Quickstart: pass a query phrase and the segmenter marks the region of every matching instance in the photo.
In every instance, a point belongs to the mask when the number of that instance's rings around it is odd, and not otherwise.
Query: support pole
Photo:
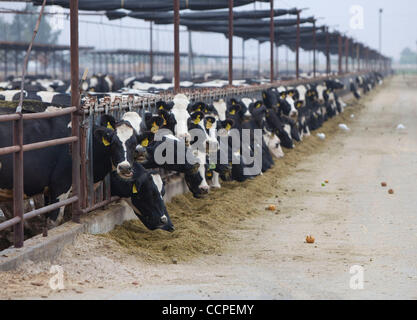
[[[270,0],[270,82],[273,83],[274,81],[274,40],[275,36],[274,31],[274,0]]]
[[[259,40],[258,42],[258,77],[260,80],[261,76],[261,44]]]
[[[229,0],[229,73],[228,77],[229,82],[229,86],[232,86],[233,82],[233,0]]]
[[[8,50],[6,49],[4,49],[4,82],[7,78],[8,74]]]
[[[150,79],[152,80],[154,74],[153,65],[153,23],[151,20],[150,25],[150,50],[149,54],[150,72]]]
[[[242,37],[242,79],[246,78],[245,77],[245,41]]]
[[[345,71],[347,73],[349,73],[349,38],[347,37],[346,36],[345,41]]]
[[[300,11],[298,11],[297,14],[297,26],[296,45],[296,79],[299,79],[299,60],[300,54]]]
[[[316,63],[316,50],[317,46],[316,33],[316,22],[314,19],[313,26],[313,77],[316,78],[316,68],[317,70]]]
[[[326,70],[327,76],[329,76],[331,71],[330,55],[329,40],[329,31],[327,26],[326,29]]]
[[[180,1],[178,0],[174,0],[174,93],[178,93],[180,89],[180,60],[179,33],[180,15],[179,17]]]
[[[78,0],[72,0],[70,3],[70,28],[71,62],[71,105],[77,107],[78,111],[73,113],[71,118],[72,136],[80,137],[79,117],[78,114],[80,107],[79,76],[79,46],[78,19]],[[72,204],[72,221],[76,223],[80,223],[80,205],[83,201],[83,197],[80,193],[80,144],[78,139],[72,143],[72,194],[78,196],[78,200]]]
[[[340,34],[338,37],[338,74],[341,75],[342,73],[342,37]]]

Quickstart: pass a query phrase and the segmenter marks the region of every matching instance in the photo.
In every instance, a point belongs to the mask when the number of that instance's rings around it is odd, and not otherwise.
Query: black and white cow
[[[171,232],[174,231],[174,227],[167,211],[163,198],[165,192],[163,182],[159,174],[148,171],[138,163],[134,163],[132,171],[134,173],[130,179],[123,179],[115,170],[111,174],[111,192],[113,196],[118,196],[125,200],[133,210],[136,215],[149,230],[154,230],[158,229]]]
[[[70,145],[60,145],[26,152],[24,158],[24,192],[27,197],[44,194],[46,204],[51,204],[67,198],[71,191],[72,177],[72,162]],[[117,168],[118,174],[124,177],[132,176],[131,167],[133,160],[133,156],[136,144],[130,142],[136,138],[133,131],[128,128],[125,123],[117,123],[112,116],[102,116],[101,125],[93,128],[93,151],[94,183],[99,182],[111,171],[112,167]],[[23,143],[27,144],[68,137],[71,133],[70,115],[47,119],[38,119],[24,122],[24,134]],[[13,190],[13,167],[12,155],[0,156],[0,190]],[[0,123],[0,134],[2,138],[0,142],[0,147],[12,146],[12,132],[10,123]],[[51,212],[48,216],[50,220],[59,223],[63,216],[64,208]]]

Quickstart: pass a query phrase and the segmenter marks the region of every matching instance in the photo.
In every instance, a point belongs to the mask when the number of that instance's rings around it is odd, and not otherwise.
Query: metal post
[[[342,37],[340,34],[338,37],[338,74],[341,75],[342,73]]]
[[[330,58],[329,38],[329,34],[328,27],[326,27],[326,72],[328,77],[330,74],[331,69]]]
[[[357,50],[356,54],[357,60],[357,71],[360,71],[360,66],[361,68],[360,63],[360,45],[358,42],[357,46]]]
[[[180,62],[179,31],[179,27],[180,19],[179,12],[180,4],[179,0],[174,0],[174,93],[178,93],[180,89]]]
[[[78,22],[78,0],[72,0],[70,3],[70,28],[71,62],[71,105],[77,107],[78,111],[72,113],[71,119],[72,129],[72,135],[80,138],[80,127],[78,114],[80,106],[79,77],[79,50],[78,43],[79,45]],[[72,204],[72,221],[76,223],[80,223],[80,202],[84,202],[80,193],[80,148],[79,139],[78,139],[72,143],[72,189],[73,195],[78,196],[78,200]]]
[[[313,76],[315,79],[316,75],[316,49],[317,45],[316,34],[316,22],[314,19],[313,26]]]
[[[8,75],[8,50],[6,49],[4,49],[4,80],[6,80]]]
[[[275,38],[274,29],[274,0],[270,0],[270,82],[273,83],[274,81],[274,36]]]
[[[296,79],[299,79],[299,68],[300,44],[300,11],[298,11],[297,14],[297,26],[296,45]]]
[[[150,68],[150,78],[152,79],[154,74],[153,65],[153,23],[151,20],[150,25],[150,50],[149,54]]]
[[[53,61],[53,77],[56,78],[56,52],[54,49],[52,57]]]
[[[15,56],[14,54],[15,58],[15,75],[17,78],[18,74],[18,59],[19,59],[18,55],[18,51],[16,49],[15,51]]]
[[[13,154],[13,164],[14,162],[13,171],[13,207],[14,217],[18,217],[21,219],[19,223],[14,226],[14,245],[17,249],[23,247],[24,237],[24,223],[23,219],[24,211],[23,205],[24,199],[24,185],[23,146],[23,120],[21,112],[19,112],[20,118],[13,123],[13,145],[17,145],[20,147],[20,151]]]
[[[233,0],[229,0],[229,76],[228,74],[229,82],[229,86],[232,86],[233,82]]]
[[[349,71],[349,40],[347,36],[345,39],[345,56],[346,62],[345,60],[346,65],[345,68],[345,72],[348,73]]]
[[[261,47],[260,49],[261,44],[259,40],[258,42],[258,77],[260,80],[261,76]]]
[[[245,41],[242,37],[242,79],[246,78],[245,77]]]

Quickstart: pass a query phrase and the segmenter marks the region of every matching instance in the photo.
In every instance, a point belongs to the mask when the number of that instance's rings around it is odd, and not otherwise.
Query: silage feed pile
[[[112,239],[130,253],[145,261],[154,262],[172,263],[172,261],[187,261],[204,254],[220,254],[228,240],[232,240],[233,236],[230,231],[239,229],[239,223],[262,214],[274,214],[279,213],[265,210],[267,201],[271,202],[271,198],[275,199],[278,211],[277,190],[286,190],[286,185],[280,185],[280,180],[293,172],[298,163],[304,161],[310,154],[318,152],[331,146],[333,136],[340,131],[338,125],[342,122],[348,124],[355,120],[349,116],[353,110],[358,117],[364,107],[363,102],[350,104],[343,114],[335,117],[325,123],[319,131],[324,133],[327,137],[325,141],[318,138],[315,131],[310,137],[305,137],[301,143],[296,143],[295,149],[285,151],[285,157],[281,159],[275,159],[275,166],[263,175],[242,183],[234,182],[222,183],[222,189],[211,189],[206,199],[194,199],[190,193],[176,197],[166,206],[176,229],[172,234],[162,231],[148,231],[139,220],[128,221],[121,226],[117,226],[113,231],[101,236]],[[364,99],[368,100],[368,96]]]

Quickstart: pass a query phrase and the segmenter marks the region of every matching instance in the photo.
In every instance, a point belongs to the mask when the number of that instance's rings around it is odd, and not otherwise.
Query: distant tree
[[[14,17],[12,22],[9,26],[8,34],[10,41],[24,42],[28,42],[31,40],[38,16],[39,15],[28,15],[16,14]],[[35,43],[43,43],[47,44],[56,43],[60,34],[60,30],[54,30],[48,22],[48,18],[45,16],[43,16],[36,38]],[[26,4],[25,11],[35,12],[39,11],[38,7],[35,7],[30,3]]]
[[[400,64],[416,64],[417,62],[417,53],[413,51],[409,48],[405,48],[401,53],[400,60]]]

